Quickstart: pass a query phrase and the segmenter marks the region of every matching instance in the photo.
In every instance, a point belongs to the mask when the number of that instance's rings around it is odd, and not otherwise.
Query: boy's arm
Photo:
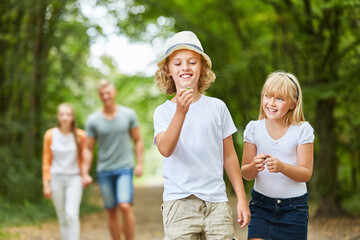
[[[139,127],[135,127],[130,130],[130,134],[133,141],[134,141],[135,149],[136,160],[137,162],[136,166],[134,170],[134,174],[138,177],[142,176],[143,172],[143,152],[144,146]]]
[[[85,139],[85,146],[82,153],[83,155],[81,173],[82,181],[84,188],[92,183],[92,178],[89,174],[90,169],[91,167],[93,156],[93,151],[95,143],[95,138],[93,137],[88,137],[88,135]]]
[[[166,131],[159,133],[156,137],[156,143],[160,153],[165,157],[169,157],[173,152],[178,142],[183,124],[190,105],[193,100],[193,89],[188,90],[184,89],[178,92],[176,96],[177,104],[176,111]]]
[[[242,228],[248,225],[250,221],[250,211],[248,205],[245,191],[242,179],[238,158],[234,147],[233,142],[232,135],[223,140],[224,150],[224,167],[227,174],[230,180],[237,197],[238,201],[237,206],[237,211],[238,221],[241,225]]]

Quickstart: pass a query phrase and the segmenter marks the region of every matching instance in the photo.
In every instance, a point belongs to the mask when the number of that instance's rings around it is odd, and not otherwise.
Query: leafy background
[[[225,100],[239,131],[234,138],[240,161],[242,153],[242,132],[247,123],[258,116],[260,89],[268,74],[276,70],[292,72],[299,78],[303,92],[305,116],[316,130],[314,175],[308,185],[312,201],[318,203],[318,216],[335,216],[345,214],[360,215],[359,181],[360,173],[360,110],[359,58],[360,48],[360,2],[356,0],[240,0],[205,0],[201,1],[179,0],[90,0],[87,4],[105,9],[116,34],[127,36],[131,41],[152,43],[160,57],[163,49],[159,48],[159,42],[166,40],[176,31],[191,30],[197,34],[205,50],[212,60],[217,79],[206,94]],[[81,9],[82,1],[70,0],[2,0],[0,6],[0,206],[14,206],[42,202],[41,159],[43,135],[46,129],[53,127],[56,121],[56,108],[60,102],[71,102],[75,107],[78,126],[83,128],[87,115],[101,107],[96,91],[96,81],[104,76],[114,82],[118,90],[118,103],[133,107],[138,114],[145,143],[145,178],[141,181],[146,182],[158,177],[161,170],[161,158],[152,143],[153,134],[152,115],[155,107],[169,98],[158,91],[153,82],[153,77],[142,74],[128,75],[119,72],[111,57],[104,55],[101,59],[105,71],[89,64],[90,47],[99,36],[106,37],[105,26],[84,15]],[[247,189],[251,189],[253,182],[246,182]]]

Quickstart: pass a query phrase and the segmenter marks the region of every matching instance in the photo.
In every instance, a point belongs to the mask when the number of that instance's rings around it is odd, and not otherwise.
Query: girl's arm
[[[255,179],[255,178],[260,171],[264,170],[264,161],[265,155],[263,154],[256,155],[257,151],[256,145],[251,143],[245,142],[244,141],[243,154],[241,171],[244,178],[245,179],[250,181],[251,180]]]
[[[298,165],[291,165],[281,161],[279,159],[270,156],[265,162],[270,173],[271,172],[280,172],[295,181],[300,182],[305,182],[309,181],[312,175],[313,169],[313,143],[309,143],[305,144],[297,146],[297,151]]]
[[[179,139],[182,127],[187,113],[190,105],[193,100],[193,89],[188,90],[184,89],[178,92],[176,97],[177,103],[177,108],[175,113],[169,126],[165,132],[162,132],[157,135],[155,140],[160,153],[165,157],[169,157],[173,152],[176,147],[177,143]]]
[[[224,167],[227,174],[230,180],[237,197],[238,201],[237,206],[237,211],[238,221],[241,225],[242,228],[248,225],[250,221],[250,211],[248,205],[245,191],[242,179],[238,158],[234,147],[233,142],[232,135],[223,140],[224,150]]]
[[[46,132],[44,136],[43,147],[42,167],[43,183],[43,193],[46,199],[51,199],[52,195],[52,190],[50,184],[51,175],[50,172],[50,168],[52,164],[52,153],[51,149],[52,135],[52,129],[51,129]]]
[[[82,161],[83,161],[82,165],[81,174],[83,186],[86,187],[92,183],[92,178],[89,174],[89,172],[91,167],[93,156],[93,151],[95,143],[95,138],[93,137],[88,137],[88,135],[85,139],[85,146],[82,153],[83,154],[82,157],[83,157]]]
[[[76,132],[77,136],[79,139],[80,146],[78,154],[78,158],[80,170],[82,169],[83,159],[83,154],[82,154],[85,147],[85,143],[86,133],[85,131],[81,129],[77,129]]]

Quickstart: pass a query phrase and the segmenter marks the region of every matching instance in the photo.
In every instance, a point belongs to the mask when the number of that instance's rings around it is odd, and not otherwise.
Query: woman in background
[[[52,199],[59,222],[61,234],[63,240],[80,240],[80,232],[79,211],[83,190],[80,172],[82,160],[81,153],[84,145],[85,131],[77,128],[76,129],[74,112],[73,107],[67,103],[63,103],[58,106],[57,127],[46,130],[44,137],[42,166],[43,180],[43,194],[48,199]]]

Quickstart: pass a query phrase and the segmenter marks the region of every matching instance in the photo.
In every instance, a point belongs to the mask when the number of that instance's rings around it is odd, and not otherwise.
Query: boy
[[[237,208],[238,221],[243,228],[250,222],[250,214],[243,185],[238,159],[233,145],[232,134],[237,131],[230,114],[224,102],[218,99],[206,96],[202,94],[211,84],[215,79],[215,75],[211,70],[211,59],[204,52],[200,42],[195,34],[189,31],[184,31],[176,34],[171,38],[167,47],[165,56],[159,61],[155,79],[159,88],[169,95],[176,93],[174,97],[156,108],[154,115],[154,142],[164,157],[163,168],[163,174],[165,181],[163,200],[163,218],[165,239],[236,239],[233,227],[232,212],[227,200],[225,183],[223,179],[223,168],[225,168],[238,199]]]

